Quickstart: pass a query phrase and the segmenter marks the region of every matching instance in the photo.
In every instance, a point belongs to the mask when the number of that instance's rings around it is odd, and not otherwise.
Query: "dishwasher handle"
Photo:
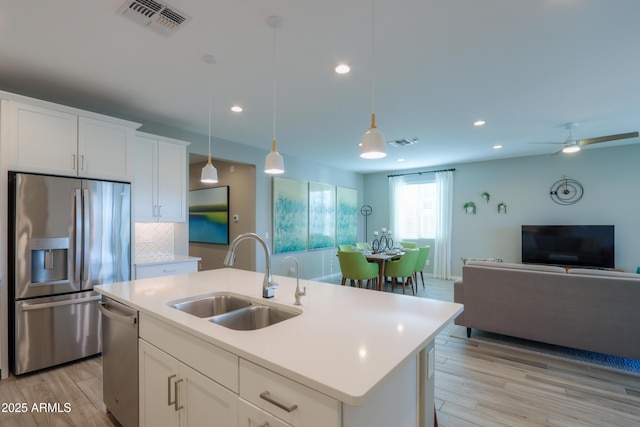
[[[109,310],[108,305],[101,301],[98,308],[102,314],[110,319],[118,321],[126,324],[133,325],[137,323],[137,315],[124,316],[120,314],[118,314],[113,311]]]

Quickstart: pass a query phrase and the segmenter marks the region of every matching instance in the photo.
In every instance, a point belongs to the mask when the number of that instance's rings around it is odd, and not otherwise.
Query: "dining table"
[[[381,291],[384,283],[385,277],[384,273],[385,269],[385,265],[386,261],[391,260],[395,260],[400,258],[403,252],[392,252],[394,253],[386,252],[380,252],[378,253],[371,253],[369,254],[365,253],[365,258],[370,262],[375,262],[379,264],[379,274],[377,288],[378,291]]]

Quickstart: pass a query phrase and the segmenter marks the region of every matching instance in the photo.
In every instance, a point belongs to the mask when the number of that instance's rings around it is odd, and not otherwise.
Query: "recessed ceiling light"
[[[496,145],[495,146],[494,144],[493,149],[499,149],[503,148],[503,146],[498,144]]]
[[[335,72],[339,74],[345,74],[350,72],[350,66],[346,64],[340,64],[335,67]]]
[[[399,162],[403,162],[406,160],[404,158],[400,158],[396,160]]]
[[[230,108],[231,110],[232,111],[238,113],[243,111],[243,109],[242,107],[238,105],[235,105]]]
[[[486,121],[482,120],[478,120],[473,123],[474,126],[482,126],[486,124]]]

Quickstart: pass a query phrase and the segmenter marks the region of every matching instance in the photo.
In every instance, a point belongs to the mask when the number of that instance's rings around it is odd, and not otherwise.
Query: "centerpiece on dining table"
[[[374,239],[373,240],[371,246],[374,252],[377,253],[391,251],[394,249],[394,243],[392,237],[392,231],[385,228],[381,228],[381,234],[377,231],[373,232]]]

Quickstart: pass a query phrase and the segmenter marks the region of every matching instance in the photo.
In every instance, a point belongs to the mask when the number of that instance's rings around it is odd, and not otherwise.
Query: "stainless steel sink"
[[[211,318],[209,321],[234,330],[255,330],[267,327],[272,325],[297,316],[302,313],[281,309],[276,307],[265,305],[258,305],[257,304],[249,307]]]
[[[186,313],[202,318],[212,317],[248,307],[252,305],[252,301],[241,297],[227,294],[212,294],[208,295],[202,295],[182,300],[169,302],[169,306]]]

